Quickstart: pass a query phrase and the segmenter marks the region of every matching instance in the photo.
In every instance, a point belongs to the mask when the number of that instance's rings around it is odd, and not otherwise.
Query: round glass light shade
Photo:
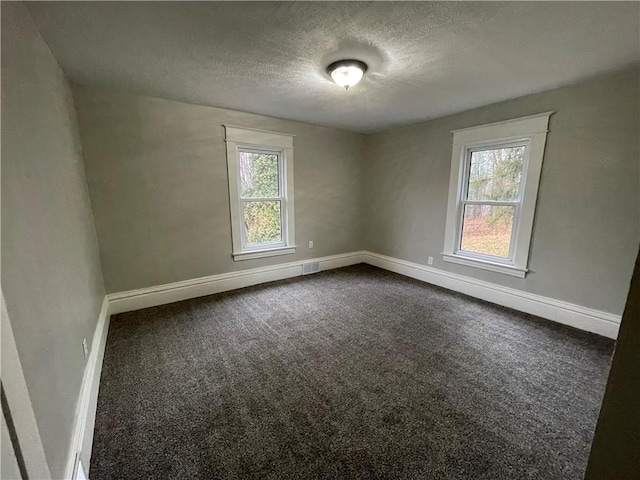
[[[356,60],[343,60],[332,63],[327,69],[327,71],[337,85],[344,87],[346,89],[357,84],[362,78],[367,69],[367,65],[363,62]]]

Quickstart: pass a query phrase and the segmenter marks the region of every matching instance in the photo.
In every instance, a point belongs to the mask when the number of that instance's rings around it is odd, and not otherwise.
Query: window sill
[[[256,259],[266,257],[276,256],[289,254],[293,254],[296,250],[296,246],[288,246],[284,247],[267,248],[260,250],[255,250],[236,253],[232,254],[234,261],[238,261]]]
[[[525,278],[526,274],[528,270],[504,264],[466,257],[445,253],[443,253],[443,261],[482,269],[504,274],[521,278]]]

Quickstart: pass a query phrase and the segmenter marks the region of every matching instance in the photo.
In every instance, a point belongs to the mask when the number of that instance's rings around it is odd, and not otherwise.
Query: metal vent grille
[[[319,262],[311,262],[303,264],[303,275],[305,275],[319,272]]]

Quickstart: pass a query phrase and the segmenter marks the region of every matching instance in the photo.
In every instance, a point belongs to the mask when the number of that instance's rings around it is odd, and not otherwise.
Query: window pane
[[[468,189],[467,200],[482,200],[511,201],[517,199],[523,165],[525,146],[518,146],[514,147],[502,148],[471,152]]]
[[[281,212],[280,201],[267,201],[263,202],[244,202],[243,207],[243,213],[246,235],[246,240],[248,245],[257,245],[262,244],[277,243],[282,241],[281,220]]]
[[[241,197],[249,198],[279,197],[278,167],[278,154],[246,152],[248,151],[239,151],[239,159],[241,190]]]
[[[461,243],[461,249],[470,252],[491,255],[508,258],[515,208],[511,206],[465,205]]]

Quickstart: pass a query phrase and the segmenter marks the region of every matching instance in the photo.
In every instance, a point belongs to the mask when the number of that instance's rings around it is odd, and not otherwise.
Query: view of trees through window
[[[503,257],[508,257],[515,212],[515,205],[518,199],[525,152],[525,145],[478,151],[472,151],[470,160],[467,195],[464,210],[461,243],[461,249],[466,251]]]
[[[239,151],[240,185],[246,241],[248,245],[255,245],[282,242],[281,207],[282,201],[281,197],[279,175],[279,155],[275,153],[262,153],[247,151]]]

